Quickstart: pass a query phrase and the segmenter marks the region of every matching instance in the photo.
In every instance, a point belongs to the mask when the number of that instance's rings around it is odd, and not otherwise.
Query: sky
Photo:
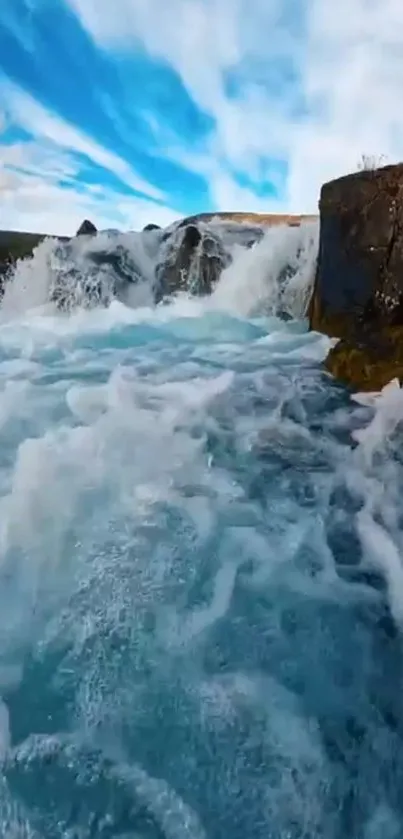
[[[403,159],[403,0],[0,0],[0,228],[71,235],[86,216],[100,228],[139,229],[151,222],[164,226],[179,217],[201,211],[316,212],[322,182],[356,169],[363,154],[384,163]]]

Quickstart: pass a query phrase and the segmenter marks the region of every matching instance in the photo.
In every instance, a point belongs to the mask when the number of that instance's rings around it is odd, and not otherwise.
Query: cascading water
[[[0,315],[0,836],[9,839],[248,839],[397,839],[403,832],[402,782],[401,625],[403,618],[403,524],[400,501],[403,482],[401,447],[402,393],[394,382],[377,398],[351,398],[322,372],[320,364],[332,342],[307,330],[305,314],[316,257],[316,227],[272,229],[250,249],[238,246],[229,225],[226,242],[232,258],[210,297],[192,297],[183,292],[155,306],[155,271],[162,234],[102,234],[94,240],[76,239],[65,252],[45,241],[32,261],[20,264],[6,290]],[[59,312],[50,298],[60,276],[71,303],[71,313]],[[112,255],[107,266],[94,260],[94,249]],[[92,282],[98,291],[88,308]]]

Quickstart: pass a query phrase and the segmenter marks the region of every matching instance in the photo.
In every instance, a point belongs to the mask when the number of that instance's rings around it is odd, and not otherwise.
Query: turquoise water
[[[403,831],[402,677],[401,624],[403,614],[400,420],[403,416],[401,391],[392,385],[376,400],[354,401],[320,369],[330,341],[309,332],[301,317],[283,321],[264,309],[252,316],[228,298],[225,279],[212,303],[183,298],[163,307],[130,309],[116,301],[107,309],[62,316],[40,309],[3,314],[0,326],[0,753],[0,835],[12,839],[297,839],[393,839]]]

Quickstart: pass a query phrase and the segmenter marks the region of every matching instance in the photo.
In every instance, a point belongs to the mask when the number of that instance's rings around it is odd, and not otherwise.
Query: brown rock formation
[[[322,188],[320,199],[320,240],[317,272],[310,312],[311,328],[342,339],[328,355],[327,367],[336,377],[356,388],[368,390],[378,389],[396,376],[403,376],[403,164],[352,174],[326,184]]]

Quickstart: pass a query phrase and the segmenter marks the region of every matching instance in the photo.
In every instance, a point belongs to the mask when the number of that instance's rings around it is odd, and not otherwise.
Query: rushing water
[[[239,250],[210,299],[178,298],[165,305],[149,306],[142,289],[134,288],[125,303],[114,300],[108,307],[59,315],[47,303],[49,242],[40,247],[33,262],[21,266],[6,294],[0,325],[0,760],[0,835],[6,839],[389,839],[403,836],[402,660],[403,580],[403,470],[399,424],[403,416],[403,397],[394,382],[377,398],[352,398],[328,378],[319,365],[331,344],[326,337],[308,333],[304,314],[315,255],[315,232],[274,230],[251,250]],[[284,264],[291,264],[288,280],[279,280]]]

